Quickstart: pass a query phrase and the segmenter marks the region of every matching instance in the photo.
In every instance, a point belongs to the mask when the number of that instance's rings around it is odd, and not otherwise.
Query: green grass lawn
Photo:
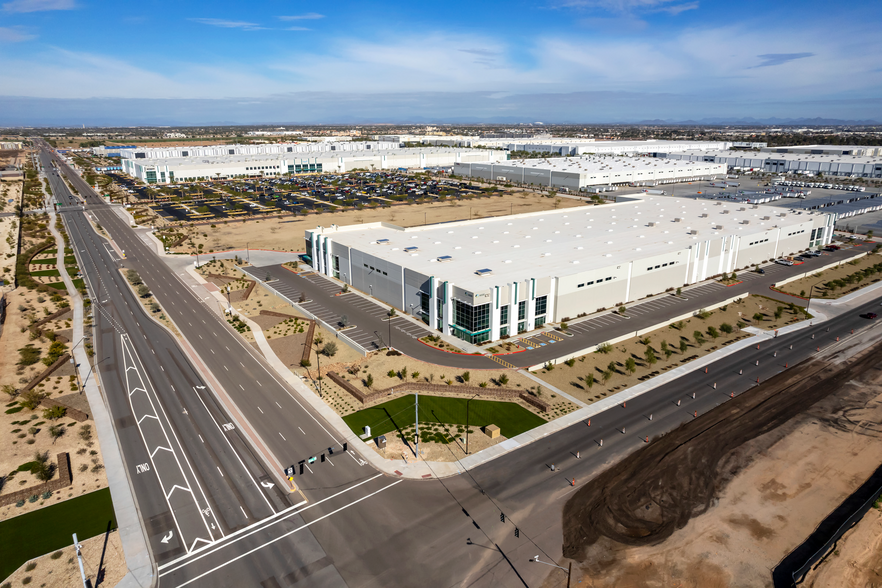
[[[390,401],[363,409],[342,418],[357,436],[363,434],[365,425],[369,426],[374,437],[413,425],[415,421],[414,395],[407,395]],[[469,404],[469,425],[479,427],[491,424],[499,426],[503,436],[510,438],[545,423],[544,419],[515,403],[474,399]],[[466,424],[466,403],[468,399],[419,395],[420,423]]]
[[[44,270],[30,271],[31,276],[50,276],[57,277],[61,275],[58,270],[52,269],[54,270]]]
[[[100,490],[0,522],[0,578],[5,578],[29,560],[72,544],[72,534],[76,532],[80,541],[103,533],[107,530],[109,521],[111,529],[115,529],[117,525],[108,487]]]
[[[74,255],[65,255],[63,260],[65,265],[76,265],[77,261]]]

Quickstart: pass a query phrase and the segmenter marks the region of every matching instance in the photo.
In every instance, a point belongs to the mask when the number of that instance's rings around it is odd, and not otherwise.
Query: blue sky
[[[409,1],[312,3],[274,0],[253,2],[42,0],[0,0],[0,124],[143,124],[486,121],[605,122],[716,117],[882,119],[882,65],[877,40],[882,14],[881,2],[832,3],[816,1],[604,0],[557,0],[425,3]]]

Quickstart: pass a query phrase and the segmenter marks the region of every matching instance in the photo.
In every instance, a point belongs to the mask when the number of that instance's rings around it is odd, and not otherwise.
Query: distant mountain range
[[[735,119],[725,118],[706,118],[698,120],[692,120],[678,121],[657,119],[651,120],[644,120],[631,123],[621,123],[625,124],[664,125],[758,125],[764,126],[773,125],[802,126],[869,126],[882,124],[876,120],[846,120],[817,117],[813,118],[799,118],[791,119],[774,117],[762,119],[748,117]]]

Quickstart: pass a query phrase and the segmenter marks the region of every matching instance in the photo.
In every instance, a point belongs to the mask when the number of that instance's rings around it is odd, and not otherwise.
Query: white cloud
[[[7,12],[23,13],[58,10],[70,10],[76,8],[74,0],[13,0],[2,5],[2,9]]]
[[[223,28],[236,28],[244,30],[263,30],[263,27],[256,23],[212,18],[192,18],[188,20],[202,24]]]
[[[616,13],[655,12],[665,12],[675,15],[688,10],[698,9],[699,1],[694,1],[677,4],[672,4],[678,0],[561,0],[555,3],[558,7],[593,9]]]
[[[301,15],[281,16],[276,17],[281,20],[286,21],[309,20],[313,20],[320,19],[324,18],[324,15],[312,12]]]
[[[17,28],[0,27],[0,42],[7,43],[15,43],[30,40],[36,38],[36,36],[28,33],[26,33]]]

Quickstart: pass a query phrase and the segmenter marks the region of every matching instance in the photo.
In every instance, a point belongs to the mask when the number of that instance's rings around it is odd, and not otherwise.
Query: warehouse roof
[[[753,151],[725,150],[697,150],[672,153],[669,155],[678,156],[740,158],[746,159],[799,161],[860,164],[877,163],[882,163],[882,156],[871,157],[865,156],[834,154],[777,153],[768,151],[757,152]]]
[[[369,158],[374,159],[382,155],[392,160],[399,157],[413,157],[423,154],[429,155],[436,154],[453,154],[458,153],[467,154],[476,153],[493,154],[500,152],[478,149],[436,147],[434,148],[395,149],[384,150],[379,149],[348,151],[310,151],[286,153],[256,154],[245,154],[201,156],[181,158],[135,159],[129,160],[139,165],[155,166],[202,167],[206,165],[222,165],[276,163],[283,160],[289,161],[306,159],[329,160],[335,161],[339,159],[350,160],[362,158]]]
[[[704,171],[708,165],[717,165],[712,163],[661,158],[604,156],[590,156],[526,159],[517,159],[495,163],[494,165],[515,167],[538,170],[587,174],[595,174],[602,171],[654,170],[685,170],[694,169],[698,173]]]
[[[747,236],[775,228],[806,222],[819,213],[807,212],[795,213],[777,208],[733,203],[663,197],[649,197],[610,205],[583,207],[408,228],[382,223],[315,229],[332,240],[403,266],[450,281],[461,287],[475,291],[536,276],[539,266],[543,275],[560,277],[607,267],[661,254],[680,251],[716,235],[735,234]],[[478,275],[481,269],[490,269],[490,274]],[[451,259],[438,261],[446,255]]]

